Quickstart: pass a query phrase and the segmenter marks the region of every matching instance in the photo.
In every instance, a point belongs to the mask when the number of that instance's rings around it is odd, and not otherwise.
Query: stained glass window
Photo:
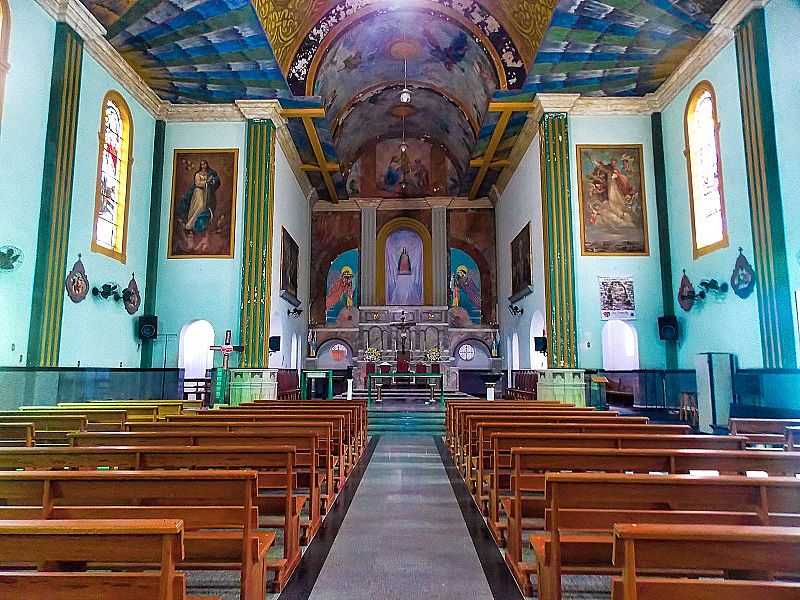
[[[693,248],[695,258],[728,245],[728,239],[722,179],[719,137],[719,124],[717,116],[715,91],[708,81],[699,83],[690,96],[685,114],[686,155],[688,172],[693,238]]]
[[[4,98],[4,93],[6,76],[10,66],[8,63],[9,53],[10,17],[9,7],[6,0],[0,0],[0,111],[1,111]]]
[[[94,250],[125,262],[126,222],[128,200],[130,156],[132,129],[129,109],[120,95],[115,92],[109,92],[104,100],[99,139],[100,143],[99,155],[98,180],[93,245]]]

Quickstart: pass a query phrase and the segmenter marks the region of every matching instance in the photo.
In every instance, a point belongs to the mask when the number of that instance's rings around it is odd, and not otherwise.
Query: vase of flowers
[[[442,361],[442,354],[440,346],[433,346],[426,350],[425,356],[426,360],[431,363],[438,362]]]
[[[380,350],[374,347],[367,347],[364,352],[364,357],[366,361],[371,362],[376,362],[380,360],[382,356],[382,354]]]

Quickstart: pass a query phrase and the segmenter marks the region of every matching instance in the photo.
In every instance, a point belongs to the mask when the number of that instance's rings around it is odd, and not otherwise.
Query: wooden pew
[[[314,421],[322,423],[330,422],[335,432],[333,444],[342,444],[342,462],[335,466],[336,476],[336,489],[337,493],[343,488],[345,481],[351,470],[348,466],[352,463],[355,450],[352,437],[348,435],[349,423],[348,414],[326,412],[322,413],[310,411],[294,411],[286,410],[275,413],[262,411],[241,412],[212,410],[168,417],[166,421],[171,423],[190,422],[234,422],[249,423],[253,425],[273,425],[277,423],[304,422]]]
[[[326,512],[336,498],[335,473],[335,465],[342,463],[344,447],[340,436],[334,435],[332,423],[315,421],[272,421],[268,424],[237,421],[206,421],[160,421],[152,423],[127,423],[124,428],[131,432],[166,432],[183,433],[196,431],[205,434],[219,434],[235,432],[242,445],[267,443],[262,437],[275,433],[287,433],[293,431],[317,433],[319,437],[318,454],[318,468],[325,473],[321,496],[323,512]]]
[[[263,600],[265,592],[265,555],[274,540],[274,533],[257,531],[256,485],[258,476],[255,471],[231,471],[85,471],[68,472],[44,471],[0,472],[0,519],[8,520],[45,519],[125,519],[140,518],[181,519],[184,524],[185,557],[177,566],[181,569],[235,569],[241,572],[241,600]],[[286,461],[292,461],[292,452],[286,451]]]
[[[501,519],[500,502],[502,498],[511,496],[512,448],[596,448],[619,449],[675,449],[744,450],[746,438],[730,436],[651,434],[605,433],[523,433],[488,427],[480,431],[489,435],[491,452],[484,452],[483,461],[479,455],[479,481],[484,482],[484,491],[477,504],[482,507],[485,503],[488,525],[499,545],[505,545],[506,523]]]
[[[34,424],[29,422],[4,422],[0,417],[0,447],[16,447],[20,446],[27,447],[32,447],[34,444]]]
[[[694,471],[717,471],[723,475],[744,475],[749,471],[763,471],[770,475],[791,477],[800,472],[800,454],[780,452],[752,451],[723,451],[688,449],[626,449],[568,448],[513,448],[512,453],[513,468],[512,475],[512,497],[502,497],[501,502],[508,517],[508,554],[513,562],[522,562],[522,548],[525,523],[545,517],[545,510],[548,500],[544,496],[546,475],[562,471],[583,472],[688,474]]]
[[[230,469],[254,471],[258,474],[256,485],[257,495],[253,503],[266,527],[283,529],[282,559],[267,560],[267,569],[276,573],[276,579],[282,586],[300,561],[300,514],[307,497],[295,492],[294,447],[274,446],[243,447],[230,446],[181,447],[77,447],[0,449],[0,471],[19,469],[38,471],[70,469],[74,470],[105,469],[133,471],[204,472],[204,470]]]
[[[87,430],[94,431],[118,431],[122,429],[122,424],[127,421],[127,411],[116,409],[93,409],[89,408],[80,410],[66,409],[55,407],[23,406],[17,411],[0,411],[0,419],[10,416],[16,416],[32,414],[39,416],[46,416],[63,417],[67,416],[86,417],[87,421]]]
[[[194,429],[177,431],[135,432],[80,432],[68,435],[73,447],[162,447],[180,446],[220,448],[235,447],[239,448],[252,446],[258,449],[278,446],[291,447],[295,450],[294,473],[299,487],[309,490],[309,516],[307,520],[299,520],[303,535],[298,537],[301,544],[308,541],[316,534],[321,522],[321,486],[323,482],[317,471],[318,466],[319,434],[308,430],[272,428],[264,428],[257,433],[221,432],[217,433]],[[205,463],[205,468],[222,468],[231,462],[230,454],[223,454],[226,460],[211,464]],[[258,464],[248,464],[246,460],[233,465],[237,468],[258,469]],[[286,522],[279,523],[281,528],[291,527],[285,514],[275,515]],[[185,468],[194,466],[188,461],[182,464],[170,465],[169,468]],[[161,463],[161,468],[167,468],[166,464]]]
[[[800,575],[800,528],[699,525],[619,524],[614,526],[613,555],[614,566],[622,570],[622,577],[614,579],[612,586],[612,600],[652,600],[668,598],[672,600],[725,600],[749,598],[769,599],[800,598],[800,583],[776,582],[771,581],[777,573]],[[723,571],[724,579],[691,580],[685,577],[704,571]],[[666,577],[640,576],[639,569],[654,572],[676,571],[681,577]]]
[[[729,421],[729,429],[732,435],[742,435],[748,437],[753,444],[760,444],[776,446],[782,446],[785,442],[785,427],[796,427],[800,426],[800,419],[761,419],[739,418],[731,418]]]
[[[638,523],[748,525],[797,527],[800,523],[800,479],[779,477],[755,478],[732,476],[709,477],[671,475],[588,473],[547,473],[546,478],[546,502],[545,531],[530,536],[536,564],[515,562],[508,553],[505,558],[521,586],[530,594],[531,588],[529,575],[536,571],[539,596],[542,600],[561,600],[561,573],[595,574],[620,572],[612,565],[613,528],[616,523]]]
[[[157,519],[126,520],[88,520],[36,520],[0,521],[0,597],[30,600],[118,600],[201,600],[187,595],[184,575],[176,571],[176,566],[184,557],[183,522],[179,520]],[[114,571],[74,571],[75,564],[114,563]],[[65,562],[73,566],[70,573],[55,569]],[[18,570],[21,563],[34,567],[45,565],[38,570]]]
[[[39,445],[64,445],[68,443],[67,434],[76,431],[85,431],[87,427],[87,420],[85,416],[73,415],[46,415],[42,416],[35,414],[20,413],[10,416],[4,416],[1,420],[5,423],[17,424],[22,423],[31,423],[34,427],[34,444]]]
[[[183,412],[183,401],[135,401],[92,401],[90,402],[62,402],[57,404],[58,408],[63,408],[67,410],[90,410],[94,408],[101,409],[111,409],[124,410],[128,411],[128,420],[151,420],[151,416],[154,412],[156,418],[163,418],[169,415],[180,414]]]

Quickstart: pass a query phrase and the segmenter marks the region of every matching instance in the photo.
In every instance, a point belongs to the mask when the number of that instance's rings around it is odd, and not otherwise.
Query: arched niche
[[[378,233],[376,240],[376,259],[375,296],[377,305],[387,305],[386,284],[386,271],[385,266],[387,241],[392,233],[403,229],[412,231],[419,235],[422,242],[423,256],[423,304],[432,305],[432,242],[431,235],[427,228],[417,220],[405,217],[398,217],[385,224]]]
[[[206,372],[214,367],[214,353],[210,348],[214,343],[214,329],[210,322],[203,320],[194,320],[184,325],[179,335],[179,346],[178,367],[184,370],[184,379],[200,379],[206,377]]]
[[[352,347],[345,341],[338,339],[331,339],[324,342],[318,349],[316,366],[321,369],[346,369],[352,365],[353,355]]]
[[[602,329],[602,354],[604,370],[639,370],[638,334],[635,328],[626,322],[619,320],[609,320]]]
[[[490,349],[480,340],[472,338],[468,338],[459,343],[455,350],[453,357],[453,365],[461,370],[486,370],[491,368],[491,356]]]

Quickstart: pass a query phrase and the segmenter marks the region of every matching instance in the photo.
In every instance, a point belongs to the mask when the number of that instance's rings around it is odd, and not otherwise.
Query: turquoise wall
[[[12,27],[9,51],[10,70],[7,75],[0,127],[0,163],[5,167],[0,182],[0,207],[3,217],[0,221],[0,246],[10,244],[20,248],[25,255],[20,269],[10,273],[0,273],[0,366],[25,365],[35,262],[46,127],[47,123],[55,24],[36,2],[29,0],[10,0]]]
[[[224,123],[168,123],[166,130],[165,151],[165,163],[161,204],[161,226],[159,250],[156,313],[159,318],[159,339],[154,343],[153,367],[162,367],[166,343],[167,367],[177,367],[178,337],[163,334],[179,335],[182,327],[191,321],[201,319],[209,321],[214,328],[217,341],[221,341],[226,328],[238,332],[239,326],[241,294],[242,228],[243,217],[246,128],[245,122]],[[201,148],[239,148],[234,259],[167,259],[173,170],[173,157],[175,149],[196,149]],[[217,364],[221,361],[217,353]],[[234,357],[232,364],[237,364]]]
[[[791,0],[774,0],[765,7],[768,47],[778,155],[780,159],[778,166],[782,193],[789,274],[789,284],[794,292],[800,288],[800,205],[796,193],[800,188],[800,138],[797,134],[797,116],[800,109],[800,82],[796,57],[797,33],[800,29],[800,4]],[[800,353],[800,335],[794,335]],[[797,303],[793,310],[797,324]]]
[[[729,282],[740,246],[752,264],[753,250],[735,46],[732,41],[677,96],[663,112],[663,130],[667,185],[673,281],[673,292],[676,296],[684,268],[696,289],[701,278],[714,278]],[[718,250],[693,260],[687,167],[683,152],[685,147],[683,122],[686,103],[693,88],[700,80],[709,80],[715,88],[720,129],[721,158],[729,240],[729,247]],[[681,337],[678,347],[678,359],[680,368],[693,368],[693,357],[699,352],[733,352],[738,355],[739,365],[744,368],[763,367],[760,339],[756,293],[743,301],[732,293],[718,301],[712,299],[688,313],[676,306],[681,330]]]
[[[91,286],[100,286],[107,282],[116,282],[124,290],[134,272],[140,291],[144,295],[145,283],[155,120],[87,51],[84,55],[76,145],[75,169],[67,263],[67,270],[71,269],[80,252]],[[133,161],[130,174],[131,180],[128,209],[127,257],[126,264],[91,250],[97,179],[98,138],[103,100],[109,90],[116,90],[124,97],[132,113],[133,125]],[[65,297],[63,315],[59,364],[65,366],[138,367],[140,347],[135,332],[136,320],[141,311],[131,317],[119,302],[98,300],[90,294],[82,303],[75,304]]]
[[[310,252],[310,215],[309,204],[294,176],[288,161],[280,146],[276,141],[275,180],[275,204],[273,218],[273,230],[274,234],[272,248],[273,255],[272,268],[270,328],[270,336],[281,336],[281,350],[270,355],[268,366],[278,368],[299,368],[298,352],[305,354],[308,317]],[[288,317],[288,310],[293,308],[288,302],[280,297],[281,227],[286,229],[299,246],[298,285],[298,297],[301,302],[300,308],[305,312],[297,319]]]
[[[627,322],[637,330],[641,368],[663,368],[665,361],[664,343],[658,339],[657,319],[663,312],[661,292],[660,266],[650,116],[569,116],[569,130],[571,153],[571,183],[576,296],[578,364],[583,368],[602,368],[602,330],[606,322],[600,319],[600,298],[598,276],[632,276],[635,282],[636,320]],[[580,222],[578,192],[578,168],[575,147],[579,144],[643,144],[643,150],[645,195],[647,207],[650,256],[616,257],[581,256]]]

